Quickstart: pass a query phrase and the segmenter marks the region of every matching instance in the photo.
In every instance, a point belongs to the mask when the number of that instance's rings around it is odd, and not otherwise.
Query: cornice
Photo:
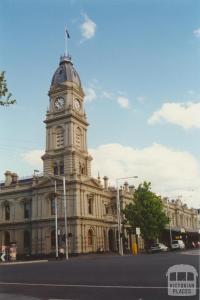
[[[84,114],[79,114],[76,112],[72,110],[65,110],[64,112],[56,112],[48,113],[47,118],[43,121],[47,126],[47,128],[49,123],[50,124],[54,122],[59,121],[63,119],[64,123],[71,123],[73,119],[80,122],[81,123],[87,127],[89,124],[86,119]],[[65,112],[67,111],[67,113]]]
[[[49,93],[48,91],[48,95],[50,98],[53,94],[53,96],[62,93],[60,92],[64,92],[67,93],[69,90],[76,93],[77,94],[81,97],[84,97],[85,95],[83,89],[79,87],[77,87],[77,85],[71,82],[72,83],[69,83],[65,84],[67,83],[60,84],[55,87],[50,88]]]

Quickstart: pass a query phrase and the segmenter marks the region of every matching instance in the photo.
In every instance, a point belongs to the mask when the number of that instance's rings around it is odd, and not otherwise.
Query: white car
[[[168,251],[168,247],[166,246],[162,243],[159,243],[155,244],[155,245],[151,247],[151,253],[159,252],[163,252]]]
[[[172,250],[183,249],[185,249],[185,245],[183,241],[181,240],[173,240],[171,246]]]

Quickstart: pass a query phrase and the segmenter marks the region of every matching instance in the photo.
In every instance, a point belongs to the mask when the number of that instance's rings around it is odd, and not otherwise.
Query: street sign
[[[140,235],[140,228],[138,227],[136,227],[136,235]]]
[[[0,257],[3,262],[5,262],[5,255],[7,254],[4,253],[0,255],[2,256]]]

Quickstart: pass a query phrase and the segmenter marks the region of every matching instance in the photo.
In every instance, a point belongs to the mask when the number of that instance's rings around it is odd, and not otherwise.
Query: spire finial
[[[98,173],[98,177],[97,178],[99,182],[101,180],[99,170]]]

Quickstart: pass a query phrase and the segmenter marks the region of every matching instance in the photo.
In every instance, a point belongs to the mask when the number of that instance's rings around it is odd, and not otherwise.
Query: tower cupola
[[[72,61],[70,56],[65,56],[65,55],[60,57],[60,61],[59,66],[55,72],[52,78],[51,84],[51,88],[63,83],[68,82],[72,82],[76,84],[80,87],[81,87],[81,81],[79,76],[73,65]]]

